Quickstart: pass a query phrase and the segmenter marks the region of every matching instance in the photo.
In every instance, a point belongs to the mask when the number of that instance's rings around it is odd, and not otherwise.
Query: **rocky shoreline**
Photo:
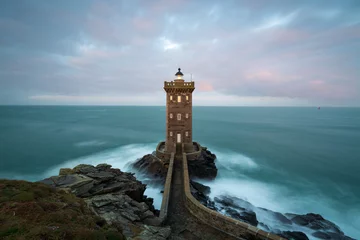
[[[96,166],[81,164],[72,169],[60,169],[60,176],[55,176],[45,179],[40,182],[56,188],[64,190],[77,196],[84,199],[90,209],[98,216],[104,219],[108,224],[121,227],[123,235],[128,239],[153,239],[160,240],[167,239],[171,232],[170,227],[159,227],[160,221],[158,217],[159,212],[153,207],[153,199],[144,195],[146,185],[136,179],[133,173],[122,172],[121,170],[112,168],[111,165],[104,164],[100,164]]]
[[[42,202],[45,195],[40,192],[46,191],[52,194],[58,194],[57,198],[52,197],[50,201],[56,201],[52,206],[63,206],[55,208],[61,212],[72,206],[77,210],[81,209],[79,219],[85,219],[82,215],[86,214],[87,222],[92,222],[90,229],[81,230],[104,236],[100,239],[124,239],[149,239],[159,240],[172,239],[184,239],[177,237],[173,238],[170,226],[161,226],[161,221],[159,217],[159,210],[154,208],[153,199],[144,195],[147,183],[164,185],[168,167],[168,163],[162,161],[153,154],[147,154],[132,164],[132,168],[149,179],[143,183],[135,178],[134,173],[123,172],[107,164],[100,164],[96,166],[81,164],[73,168],[60,169],[59,175],[50,177],[35,183],[26,183],[32,194],[24,192],[24,181],[0,183],[0,190],[3,195],[7,193],[6,198],[0,198],[0,213],[6,215],[0,215],[0,223],[9,224],[9,229],[0,229],[0,238],[4,233],[5,239],[13,239],[14,234],[18,234],[18,229],[3,219],[10,219],[10,215],[18,211],[14,206],[25,204],[32,201],[36,212],[42,211],[46,214],[45,206]],[[311,238],[322,239],[333,239],[352,240],[335,224],[318,214],[308,213],[303,215],[290,213],[285,214],[254,206],[249,202],[231,195],[223,195],[210,199],[211,188],[196,181],[200,179],[213,180],[217,177],[216,156],[206,148],[202,148],[201,156],[195,161],[189,161],[188,165],[190,178],[190,190],[193,196],[203,205],[218,212],[288,239],[303,240]],[[53,234],[60,234],[57,230],[64,228],[66,233],[66,225],[57,223],[56,219],[50,223],[39,222],[47,225],[38,229],[39,233],[33,233],[29,230],[21,230],[39,237],[45,230]],[[26,217],[18,216],[23,221],[29,221]],[[36,184],[43,184],[49,187],[44,190],[42,186]],[[75,231],[67,234],[83,234]],[[70,204],[64,200],[71,200]],[[90,213],[95,214],[92,218]]]
[[[215,163],[216,155],[212,153],[205,147],[203,147],[201,155],[197,161],[188,161],[189,175],[191,179],[191,193],[197,200],[205,206],[211,209],[233,218],[250,224],[264,230],[278,235],[288,239],[301,240],[305,240],[310,238],[325,239],[331,239],[354,240],[350,237],[346,236],[343,232],[337,225],[318,214],[313,213],[301,214],[275,212],[271,210],[257,207],[242,199],[230,195],[224,196],[218,196],[213,199],[208,198],[211,191],[210,187],[204,185],[195,181],[197,179],[214,180],[217,175],[217,169]],[[153,154],[148,154],[136,162],[133,167],[142,173],[153,179],[162,183],[165,181],[167,166]],[[271,227],[268,221],[276,221],[278,227]],[[266,218],[260,220],[261,216],[266,216]]]

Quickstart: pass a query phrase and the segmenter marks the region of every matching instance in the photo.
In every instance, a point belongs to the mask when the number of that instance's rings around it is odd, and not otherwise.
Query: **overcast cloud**
[[[214,105],[341,106],[360,106],[360,0],[323,1],[305,0],[300,1],[234,0],[113,0],[102,1],[82,0],[73,1],[25,0],[1,0],[0,5],[0,104],[59,104],[164,105],[163,81],[172,81],[178,66],[182,67],[186,80],[190,80],[191,72],[196,85],[194,105]]]

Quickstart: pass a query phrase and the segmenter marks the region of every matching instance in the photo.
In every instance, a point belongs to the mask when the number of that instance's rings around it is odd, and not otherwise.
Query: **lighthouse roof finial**
[[[174,75],[177,76],[183,76],[183,73],[181,72],[181,68],[178,68],[178,72]]]

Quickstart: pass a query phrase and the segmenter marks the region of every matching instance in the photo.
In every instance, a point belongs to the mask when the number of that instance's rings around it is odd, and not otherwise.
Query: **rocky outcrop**
[[[294,231],[284,231],[280,233],[277,234],[280,236],[290,240],[294,239],[295,240],[309,240],[309,239],[306,234],[302,233],[304,232]]]
[[[337,225],[328,220],[324,219],[321,215],[312,213],[301,215],[288,213],[284,214],[263,208],[259,208],[253,205],[249,202],[239,198],[227,195],[215,197],[213,202],[208,196],[211,189],[204,185],[191,181],[191,191],[193,196],[206,207],[224,214],[235,219],[242,221],[287,239],[302,240],[308,240],[310,235],[319,239],[338,239],[351,240],[353,239],[345,235]],[[265,216],[266,222],[261,222],[258,218],[257,213],[261,216]],[[298,231],[300,225],[306,233]],[[285,230],[280,230],[282,225]]]
[[[167,173],[168,165],[168,163],[163,161],[152,154],[147,154],[141,158],[136,161],[132,166],[135,170],[139,172],[139,173],[151,178],[151,184],[153,184],[164,185]]]
[[[293,222],[301,226],[304,226],[310,228],[314,230],[328,230],[335,233],[342,234],[344,234],[343,233],[337,225],[323,218],[321,215],[312,213],[307,213],[309,214],[302,215],[290,214],[286,214],[287,216],[291,218],[292,222]]]
[[[188,161],[188,165],[189,173],[190,178],[194,178],[207,179],[211,180],[216,178],[217,174],[217,169],[215,164],[216,156],[216,155],[210,152],[206,147],[202,147],[201,153],[199,157],[199,158],[196,159],[191,161]]]
[[[210,187],[204,185],[200,183],[190,180],[190,189],[191,193],[200,203],[209,208],[213,210],[217,210],[215,208],[214,202],[209,199],[208,194],[210,194]]]
[[[220,212],[225,212],[225,214],[233,218],[250,224],[254,226],[257,226],[259,222],[258,221],[256,215],[256,214],[250,207],[246,208],[241,205],[236,201],[235,202],[233,198],[226,196],[222,196],[221,198],[217,197],[214,198],[214,200],[217,205],[216,209]],[[236,199],[235,197],[235,200],[242,200],[240,199]]]
[[[138,172],[152,178],[152,184],[157,183],[163,185],[165,182],[168,166],[168,162],[160,159],[153,154],[148,154],[137,160],[132,166]],[[217,176],[217,169],[215,163],[216,155],[210,152],[206,147],[202,147],[200,156],[196,159],[188,162],[189,174],[190,178],[196,178],[212,180]]]
[[[111,165],[101,164],[96,166],[81,164],[72,169],[60,169],[60,176],[55,176],[42,180],[41,182],[54,187],[62,189],[74,194],[78,197],[83,198],[92,211],[102,218],[109,224],[121,226],[124,235],[129,239],[133,237],[138,237],[135,239],[166,239],[170,234],[170,228],[165,228],[157,227],[160,223],[158,216],[158,211],[153,207],[153,198],[148,198],[143,194],[147,186],[136,179],[132,173],[127,173],[111,167]]]

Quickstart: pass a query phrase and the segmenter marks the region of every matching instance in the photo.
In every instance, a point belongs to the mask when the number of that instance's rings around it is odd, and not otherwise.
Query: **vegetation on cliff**
[[[41,183],[33,183],[24,181],[12,180],[0,180],[0,239],[22,239],[26,240],[37,239],[52,239],[56,240],[65,239],[125,239],[122,234],[122,230],[120,225],[108,225],[105,220],[95,215],[87,206],[84,200],[74,195],[63,190],[54,188]]]

